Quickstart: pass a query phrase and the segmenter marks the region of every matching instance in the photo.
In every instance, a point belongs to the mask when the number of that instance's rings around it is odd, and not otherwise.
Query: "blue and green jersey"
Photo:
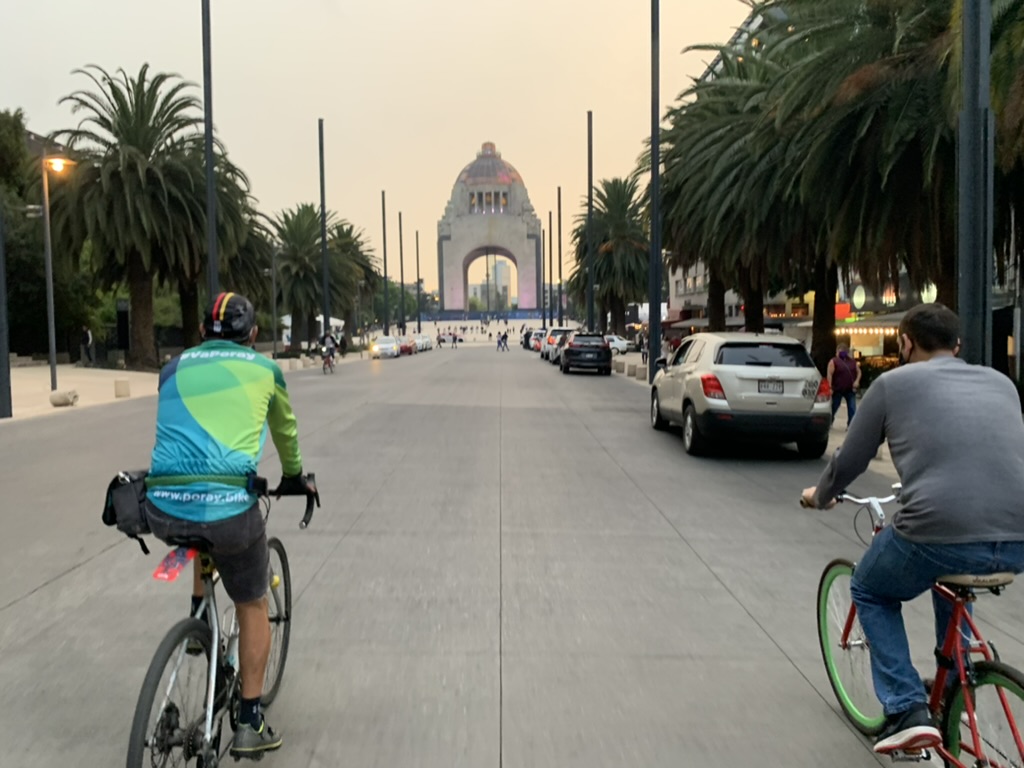
[[[240,514],[253,506],[257,497],[245,488],[245,478],[255,472],[263,451],[268,429],[280,456],[284,475],[296,475],[302,466],[297,437],[297,425],[281,370],[273,361],[247,347],[229,341],[211,340],[185,352],[166,365],[160,374],[156,436],[147,482],[149,501],[166,514],[195,522],[213,522]]]

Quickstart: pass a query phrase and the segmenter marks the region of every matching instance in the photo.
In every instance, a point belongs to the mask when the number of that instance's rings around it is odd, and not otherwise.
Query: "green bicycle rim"
[[[829,569],[827,579],[823,582],[819,591],[818,616],[819,636],[821,648],[830,682],[844,712],[865,732],[878,731],[883,727],[885,720],[884,714],[874,717],[866,716],[851,699],[844,685],[836,664],[834,653],[837,647],[828,633],[828,597],[837,577],[843,575],[852,576],[853,569],[850,565],[834,564]]]
[[[959,758],[961,750],[961,730],[960,725],[965,707],[963,688],[958,683],[954,693],[948,698],[944,720],[944,737],[946,748],[953,757]],[[978,662],[976,666],[977,682],[973,688],[977,689],[987,685],[1005,689],[1008,693],[1024,701],[1024,681],[1013,680],[1009,672],[1003,673],[999,667],[1004,665],[999,662]],[[1019,676],[1020,672],[1010,669]]]

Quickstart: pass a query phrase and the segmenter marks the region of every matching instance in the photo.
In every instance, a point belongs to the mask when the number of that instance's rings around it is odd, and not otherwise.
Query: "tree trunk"
[[[941,254],[941,272],[936,277],[935,283],[937,291],[936,300],[954,312],[958,311],[957,257],[957,253],[953,251],[951,256],[947,254]]]
[[[835,298],[838,287],[838,266],[834,263],[829,263],[827,256],[821,255],[816,259],[814,271],[814,300],[811,357],[820,372],[825,375],[828,363],[834,356],[836,351],[835,324]]]
[[[741,284],[744,303],[745,329],[750,332],[763,333],[765,329],[764,324],[764,297],[761,285],[753,279],[748,269],[741,269]]]
[[[725,304],[726,288],[725,283],[718,271],[709,266],[708,277],[708,301],[707,308],[708,330],[712,332],[726,331],[726,311]]]
[[[611,319],[608,332],[621,336],[625,336],[625,313],[626,303],[620,296],[611,296],[610,302]]]
[[[156,351],[154,327],[154,301],[153,297],[154,281],[152,273],[146,271],[138,254],[130,254],[126,267],[130,307],[130,344],[126,361],[133,367],[145,369],[157,369],[159,365]]]
[[[179,279],[178,284],[179,299],[181,308],[183,340],[186,349],[198,345],[201,341],[199,326],[200,322],[199,293],[198,283],[196,278],[190,279]]]
[[[307,317],[307,334],[308,348],[312,348],[319,338],[317,315],[316,310],[310,310]]]

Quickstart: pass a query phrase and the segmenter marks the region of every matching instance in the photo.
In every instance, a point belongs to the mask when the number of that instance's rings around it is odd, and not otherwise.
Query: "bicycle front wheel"
[[[203,622],[189,617],[175,624],[159,645],[145,677],[139,696],[129,739],[127,768],[184,765],[200,753],[205,729],[205,709],[211,649],[211,629]]]
[[[973,705],[978,738],[972,733],[966,703],[967,692],[957,681],[947,696],[943,719],[943,731],[946,747],[952,756],[964,764],[1016,767],[1024,766],[1024,746],[1022,732],[1024,728],[1024,674],[1002,662],[979,661],[974,665],[975,683],[969,689],[970,700]]]
[[[855,566],[850,560],[836,559],[825,568],[819,584],[817,602],[819,642],[829,681],[844,714],[861,733],[869,736],[878,734],[884,726],[885,720],[881,705],[875,694],[870,666],[870,651],[850,595],[850,582]],[[844,642],[843,638],[848,623],[850,628]]]
[[[290,622],[292,610],[292,591],[288,559],[282,542],[276,538],[269,538],[268,543],[269,554],[268,583],[268,605],[271,635],[271,646],[261,699],[263,704],[269,706],[275,698],[280,688],[290,639]]]

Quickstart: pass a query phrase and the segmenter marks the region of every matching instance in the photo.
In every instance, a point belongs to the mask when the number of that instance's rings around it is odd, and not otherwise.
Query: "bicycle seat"
[[[937,579],[937,583],[952,587],[963,587],[988,589],[1005,586],[1013,582],[1015,577],[1013,573],[1007,572],[1000,572],[991,574],[964,574],[943,576]]]
[[[197,537],[191,537],[177,536],[164,539],[165,543],[173,547],[183,547],[189,549],[194,549],[201,553],[208,553],[210,546],[210,542],[205,539]]]

